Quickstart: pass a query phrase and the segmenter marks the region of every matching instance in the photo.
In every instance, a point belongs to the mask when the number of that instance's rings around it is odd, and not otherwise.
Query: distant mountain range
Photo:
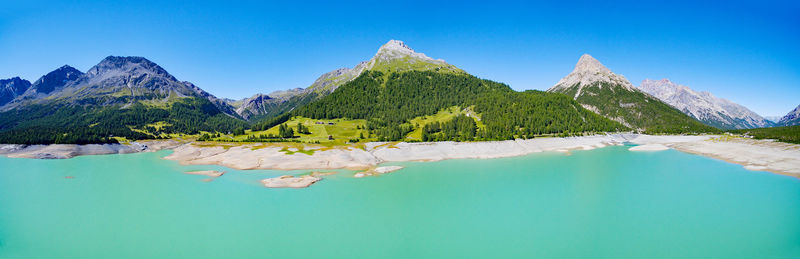
[[[789,126],[800,125],[800,105],[786,115],[781,118],[777,123],[777,125],[782,126]]]
[[[646,79],[641,84],[639,88],[672,106],[708,125],[724,129],[737,129],[760,128],[773,126],[773,123],[767,120],[743,106],[725,99],[719,98],[708,92],[697,92],[686,86],[676,84],[667,79],[657,80]]]
[[[11,83],[3,83],[3,96],[15,96],[12,100],[0,106],[0,142],[33,144],[50,143],[84,143],[115,142],[114,136],[132,139],[167,137],[171,134],[188,133],[192,134],[202,131],[228,131],[249,126],[235,112],[233,106],[186,81],[179,81],[156,64],[142,57],[123,57],[109,56],[84,73],[70,66],[63,66],[43,76],[28,87],[24,81],[15,80]]]
[[[203,98],[209,100],[220,110],[229,114],[234,114],[232,107],[219,99],[186,81],[179,81],[156,64],[142,57],[123,57],[109,56],[93,67],[85,73],[67,65],[61,67],[43,76],[22,94],[0,108],[6,110],[36,104],[54,104],[108,106],[117,105],[126,106],[138,102],[159,106],[168,104],[178,98],[191,97]]]
[[[673,133],[680,132],[705,132],[714,131],[715,129],[705,125],[635,87],[623,76],[614,73],[590,55],[584,54],[579,60],[572,72],[547,91],[565,94],[571,97],[587,109],[595,112],[605,117],[621,123],[626,126],[640,131]]]
[[[524,138],[545,134],[630,130],[658,133],[711,132],[731,128],[765,127],[772,124],[744,107],[704,92],[699,93],[668,81],[645,80],[638,89],[624,77],[614,73],[588,54],[581,56],[573,71],[546,92],[533,91],[517,92],[503,84],[477,78],[446,62],[414,51],[401,41],[391,40],[379,48],[374,57],[351,68],[342,68],[323,74],[311,86],[255,95],[241,100],[220,99],[187,81],[180,81],[152,61],[141,57],[107,57],[85,73],[66,65],[47,74],[32,83],[18,77],[0,80],[0,143],[80,143],[113,142],[117,136],[133,139],[170,137],[176,134],[195,134],[199,132],[225,133],[244,128],[264,130],[297,116],[320,119],[341,118],[367,120],[371,136],[384,140],[402,140],[411,132],[420,132],[425,125],[409,123],[444,109],[458,108],[471,119],[460,118],[454,125],[470,128],[466,120],[476,120],[471,135],[425,129],[427,140],[463,140]],[[780,126],[797,124],[798,109],[781,119]]]

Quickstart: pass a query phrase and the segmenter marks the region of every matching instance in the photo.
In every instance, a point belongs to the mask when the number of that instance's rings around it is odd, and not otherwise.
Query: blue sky
[[[181,80],[190,81],[217,96],[238,99],[260,92],[308,86],[321,74],[339,67],[350,67],[371,57],[383,43],[391,39],[403,40],[414,49],[435,58],[441,58],[477,76],[509,84],[515,89],[547,89],[572,70],[580,55],[588,52],[618,74],[623,74],[636,86],[645,78],[659,79],[664,78],[738,102],[763,115],[784,115],[800,103],[800,5],[797,1],[744,3],[728,2],[690,2],[665,4],[600,1],[561,4],[557,1],[541,3],[519,2],[445,2],[435,3],[407,1],[357,2],[303,2],[299,4],[244,2],[196,2],[134,1],[130,3],[105,1],[16,1],[9,3],[3,0],[0,15],[0,78],[19,76],[32,81],[61,65],[68,64],[85,71],[108,55],[143,56],[157,63]]]

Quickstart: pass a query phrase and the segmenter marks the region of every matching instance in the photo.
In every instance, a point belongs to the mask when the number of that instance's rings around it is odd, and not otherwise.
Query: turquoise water
[[[395,163],[407,168],[387,175],[359,179],[350,177],[353,172],[342,171],[306,189],[265,189],[256,181],[287,173],[279,171],[236,171],[217,166],[182,166],[162,158],[167,152],[81,157],[65,160],[39,160],[0,158],[0,258],[116,258],[359,257],[439,258],[443,257],[692,258],[800,258],[800,179],[744,169],[740,166],[671,150],[659,152],[629,152],[626,147],[611,147],[588,151],[577,151],[569,155],[549,153],[502,159]],[[182,174],[195,169],[219,169],[229,173],[213,181],[203,183],[204,176]]]

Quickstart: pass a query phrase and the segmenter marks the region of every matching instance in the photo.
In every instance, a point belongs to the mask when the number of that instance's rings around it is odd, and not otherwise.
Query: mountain
[[[29,81],[22,79],[18,77],[13,78],[0,80],[0,107],[5,105],[24,93],[24,92],[30,88],[31,84]]]
[[[672,133],[717,131],[717,129],[707,126],[665,103],[655,97],[636,88],[623,76],[614,73],[590,55],[584,54],[579,60],[573,71],[547,91],[564,94],[574,99],[585,108],[612,120],[619,122],[628,127],[641,131],[653,133]]]
[[[466,73],[464,71],[439,59],[434,59],[429,57],[423,53],[416,52],[403,42],[398,40],[390,40],[379,48],[377,52],[370,60],[362,62],[352,68],[341,68],[324,74],[317,79],[309,88],[313,91],[326,91],[330,92],[336,89],[337,87],[354,79],[366,71],[394,72],[415,71],[427,71],[432,70],[440,72]]]
[[[328,95],[342,85],[348,83],[367,71],[378,71],[386,73],[393,72],[416,71],[430,71],[465,74],[466,72],[440,59],[433,59],[422,53],[416,52],[403,42],[398,40],[390,40],[379,48],[375,55],[369,60],[361,62],[352,68],[341,68],[325,73],[317,78],[310,86],[304,89],[298,88],[287,91],[288,96],[275,96],[281,92],[267,93],[268,98],[264,98],[262,93],[241,101],[235,105],[240,116],[252,121],[257,121],[271,118]]]
[[[777,124],[781,126],[789,126],[800,125],[800,105],[786,115],[781,118]]]
[[[69,65],[65,65],[43,76],[39,79],[35,81],[31,89],[27,94],[27,98],[40,98],[45,96],[56,90],[60,90],[70,82],[77,80],[77,79],[85,74]]]
[[[43,100],[48,98],[51,93],[62,90],[66,85],[76,80],[85,74],[69,65],[65,65],[55,70],[48,73],[37,80],[22,94],[4,106],[0,106],[0,111],[4,111],[28,104],[32,103],[36,100]]]
[[[240,120],[233,107],[224,100],[215,97],[189,82],[179,81],[160,66],[142,57],[125,57],[109,56],[84,73],[66,65],[49,73],[38,80],[24,93],[2,108],[0,115],[0,143],[21,143],[26,144],[49,143],[81,143],[114,142],[114,137],[124,137],[130,139],[153,138],[175,133],[196,133],[200,131],[231,131],[248,126],[246,122]]]
[[[339,86],[317,84],[329,93],[288,113],[279,120],[272,120],[252,126],[256,130],[265,130],[282,123],[292,116],[300,116],[316,119],[366,119],[366,127],[372,136],[384,141],[406,140],[411,132],[421,132],[422,138],[416,140],[500,140],[532,137],[545,134],[566,134],[599,131],[615,131],[628,129],[618,123],[607,119],[583,108],[580,104],[564,95],[537,91],[516,92],[504,84],[478,78],[454,66],[415,52],[402,42],[393,40],[381,47],[374,57],[350,70],[339,70],[336,74],[349,76],[353,73],[359,73],[357,77]],[[458,110],[460,115],[451,120],[421,125],[411,122],[422,120],[445,109]],[[327,82],[340,82],[332,79]]]
[[[736,129],[759,128],[768,127],[774,124],[743,106],[722,98],[719,98],[708,92],[697,92],[686,86],[674,83],[667,79],[657,80],[645,79],[639,87],[643,91],[652,95],[698,120],[708,125],[723,129]]]
[[[236,108],[235,112],[240,116],[246,120],[250,120],[262,116],[272,115],[273,112],[280,112],[280,108],[282,104],[286,104],[288,102],[294,97],[304,93],[306,91],[301,88],[296,88],[287,90],[277,91],[267,94],[257,94],[249,98],[238,101],[233,104]]]
[[[142,57],[127,57],[109,56],[88,70],[85,74],[72,67],[66,65],[47,74],[35,82],[29,90],[11,104],[4,108],[4,110],[26,105],[59,103],[77,105],[97,105],[101,106],[118,105],[130,105],[136,102],[143,102],[151,105],[164,106],[178,98],[195,97],[207,99],[224,112],[228,114],[235,114],[233,107],[219,99],[188,82],[179,81],[165,70],[153,62]]]

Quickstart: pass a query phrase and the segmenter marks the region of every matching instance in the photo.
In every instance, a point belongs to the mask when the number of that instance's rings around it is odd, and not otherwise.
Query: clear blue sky
[[[341,1],[296,4],[274,3],[167,3],[163,1],[133,1],[129,3],[106,1],[2,1],[0,11],[0,78],[19,76],[32,81],[61,65],[68,64],[85,71],[108,55],[143,56],[159,64],[181,80],[190,81],[218,96],[238,99],[260,92],[308,86],[322,73],[341,67],[350,67],[371,57],[383,43],[391,39],[403,40],[414,49],[435,58],[441,58],[477,76],[506,83],[517,89],[547,89],[572,70],[580,55],[588,52],[618,74],[623,74],[637,86],[645,78],[664,78],[738,102],[763,115],[783,115],[800,104],[800,4],[796,1],[777,2],[763,1],[753,4],[731,2],[664,4],[600,1],[567,4],[549,3],[454,2],[434,3],[407,1],[382,1],[378,3]]]

